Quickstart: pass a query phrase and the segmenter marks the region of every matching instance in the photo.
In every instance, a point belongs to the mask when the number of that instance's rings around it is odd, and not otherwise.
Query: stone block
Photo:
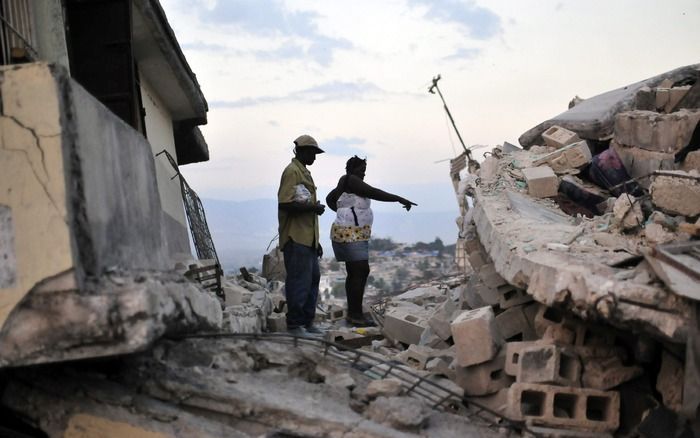
[[[459,366],[455,367],[455,383],[464,389],[464,394],[471,396],[480,396],[495,393],[504,388],[508,387],[513,383],[514,378],[505,373],[505,364],[506,352],[503,348],[491,361],[467,367],[463,367]]]
[[[580,141],[563,147],[551,153],[544,155],[533,162],[533,166],[539,166],[546,163],[551,167],[554,172],[561,173],[582,167],[591,162],[592,157],[590,149],[586,141]]]
[[[433,332],[442,340],[446,340],[452,336],[450,326],[458,309],[456,304],[452,300],[448,298],[445,302],[439,305],[428,321],[428,323]]]
[[[506,309],[533,301],[533,298],[526,291],[507,284],[498,288],[497,291],[499,295],[499,300],[498,304],[501,309]]]
[[[548,166],[542,166],[521,169],[528,186],[528,194],[531,196],[540,198],[557,196],[558,191],[559,181],[552,169]]]
[[[625,366],[619,357],[614,356],[584,362],[584,371],[582,377],[582,384],[586,387],[603,390],[608,390],[618,386],[643,374],[643,369],[638,366]]]
[[[403,393],[403,387],[400,380],[393,378],[385,378],[387,379],[374,380],[368,383],[366,390],[366,396],[372,399],[380,397],[394,397]]]
[[[592,389],[563,387],[528,383],[514,383],[510,388],[508,396],[508,410],[511,418],[517,421],[526,421],[532,424],[554,427],[560,427],[597,432],[613,432],[619,427],[620,399],[619,392],[606,392]]]
[[[665,407],[675,412],[680,412],[682,406],[683,396],[684,366],[682,362],[677,358],[664,350],[662,354],[662,358],[661,367],[657,378],[656,389],[661,393]]]
[[[496,316],[496,324],[501,335],[505,342],[525,341],[529,341],[537,339],[535,332],[524,311],[525,306],[515,306],[507,309]]]
[[[502,341],[500,334],[495,323],[495,318],[493,310],[490,306],[480,308],[463,312],[457,316],[451,325],[451,329],[454,343],[456,347],[456,357],[457,363],[461,366],[469,366],[485,362],[490,360],[495,356]]]
[[[282,313],[271,313],[267,318],[267,327],[268,331],[273,332],[283,332],[287,330],[286,319],[286,315]]]
[[[519,365],[517,377],[517,382],[530,383],[540,383],[553,384],[574,387],[580,386],[581,374],[581,363],[579,357],[569,349],[562,348],[555,345],[541,345],[537,346],[530,346],[521,350],[519,356]]]
[[[428,322],[420,312],[413,312],[411,307],[405,306],[401,306],[387,309],[384,318],[384,324],[383,331],[386,336],[393,340],[409,344],[419,344],[423,331],[428,327]],[[419,310],[418,306],[413,307]]]
[[[580,139],[577,134],[560,126],[555,125],[547,129],[542,135],[543,138],[547,146],[556,148],[560,148],[573,143],[580,141]]]
[[[668,171],[660,175],[655,176],[650,189],[653,203],[658,207],[667,213],[688,216],[696,216],[700,214],[700,174],[680,171]]]
[[[615,118],[614,139],[618,144],[636,147],[652,151],[671,153],[676,153],[686,146],[689,142],[693,132],[700,119],[700,110],[691,110],[683,109],[673,113],[664,114],[648,111],[631,111],[618,113]]]

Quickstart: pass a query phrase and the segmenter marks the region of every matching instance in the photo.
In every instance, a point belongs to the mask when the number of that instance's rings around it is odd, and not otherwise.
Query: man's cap
[[[315,153],[324,153],[324,151],[318,147],[318,143],[314,138],[309,135],[304,134],[300,136],[294,140],[294,144],[295,144],[297,148],[313,148]]]

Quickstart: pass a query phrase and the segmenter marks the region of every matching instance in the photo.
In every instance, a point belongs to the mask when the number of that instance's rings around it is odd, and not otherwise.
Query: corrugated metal
[[[0,0],[0,60],[2,64],[9,64],[11,61],[11,52],[13,48],[21,48],[26,50],[31,57],[36,56],[34,28],[31,7],[31,0]]]

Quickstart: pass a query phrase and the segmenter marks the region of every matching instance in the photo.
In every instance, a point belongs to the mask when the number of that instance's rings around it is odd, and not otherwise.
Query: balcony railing
[[[35,44],[34,25],[31,6],[31,0],[0,0],[0,65],[10,64],[30,61],[38,58],[38,54],[35,48]]]

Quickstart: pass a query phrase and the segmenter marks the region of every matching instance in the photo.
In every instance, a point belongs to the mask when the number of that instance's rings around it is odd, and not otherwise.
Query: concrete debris
[[[696,171],[687,172],[679,171],[670,171],[657,174],[654,178],[650,188],[653,203],[665,212],[670,214],[686,216],[692,217],[700,215],[700,174]]]

